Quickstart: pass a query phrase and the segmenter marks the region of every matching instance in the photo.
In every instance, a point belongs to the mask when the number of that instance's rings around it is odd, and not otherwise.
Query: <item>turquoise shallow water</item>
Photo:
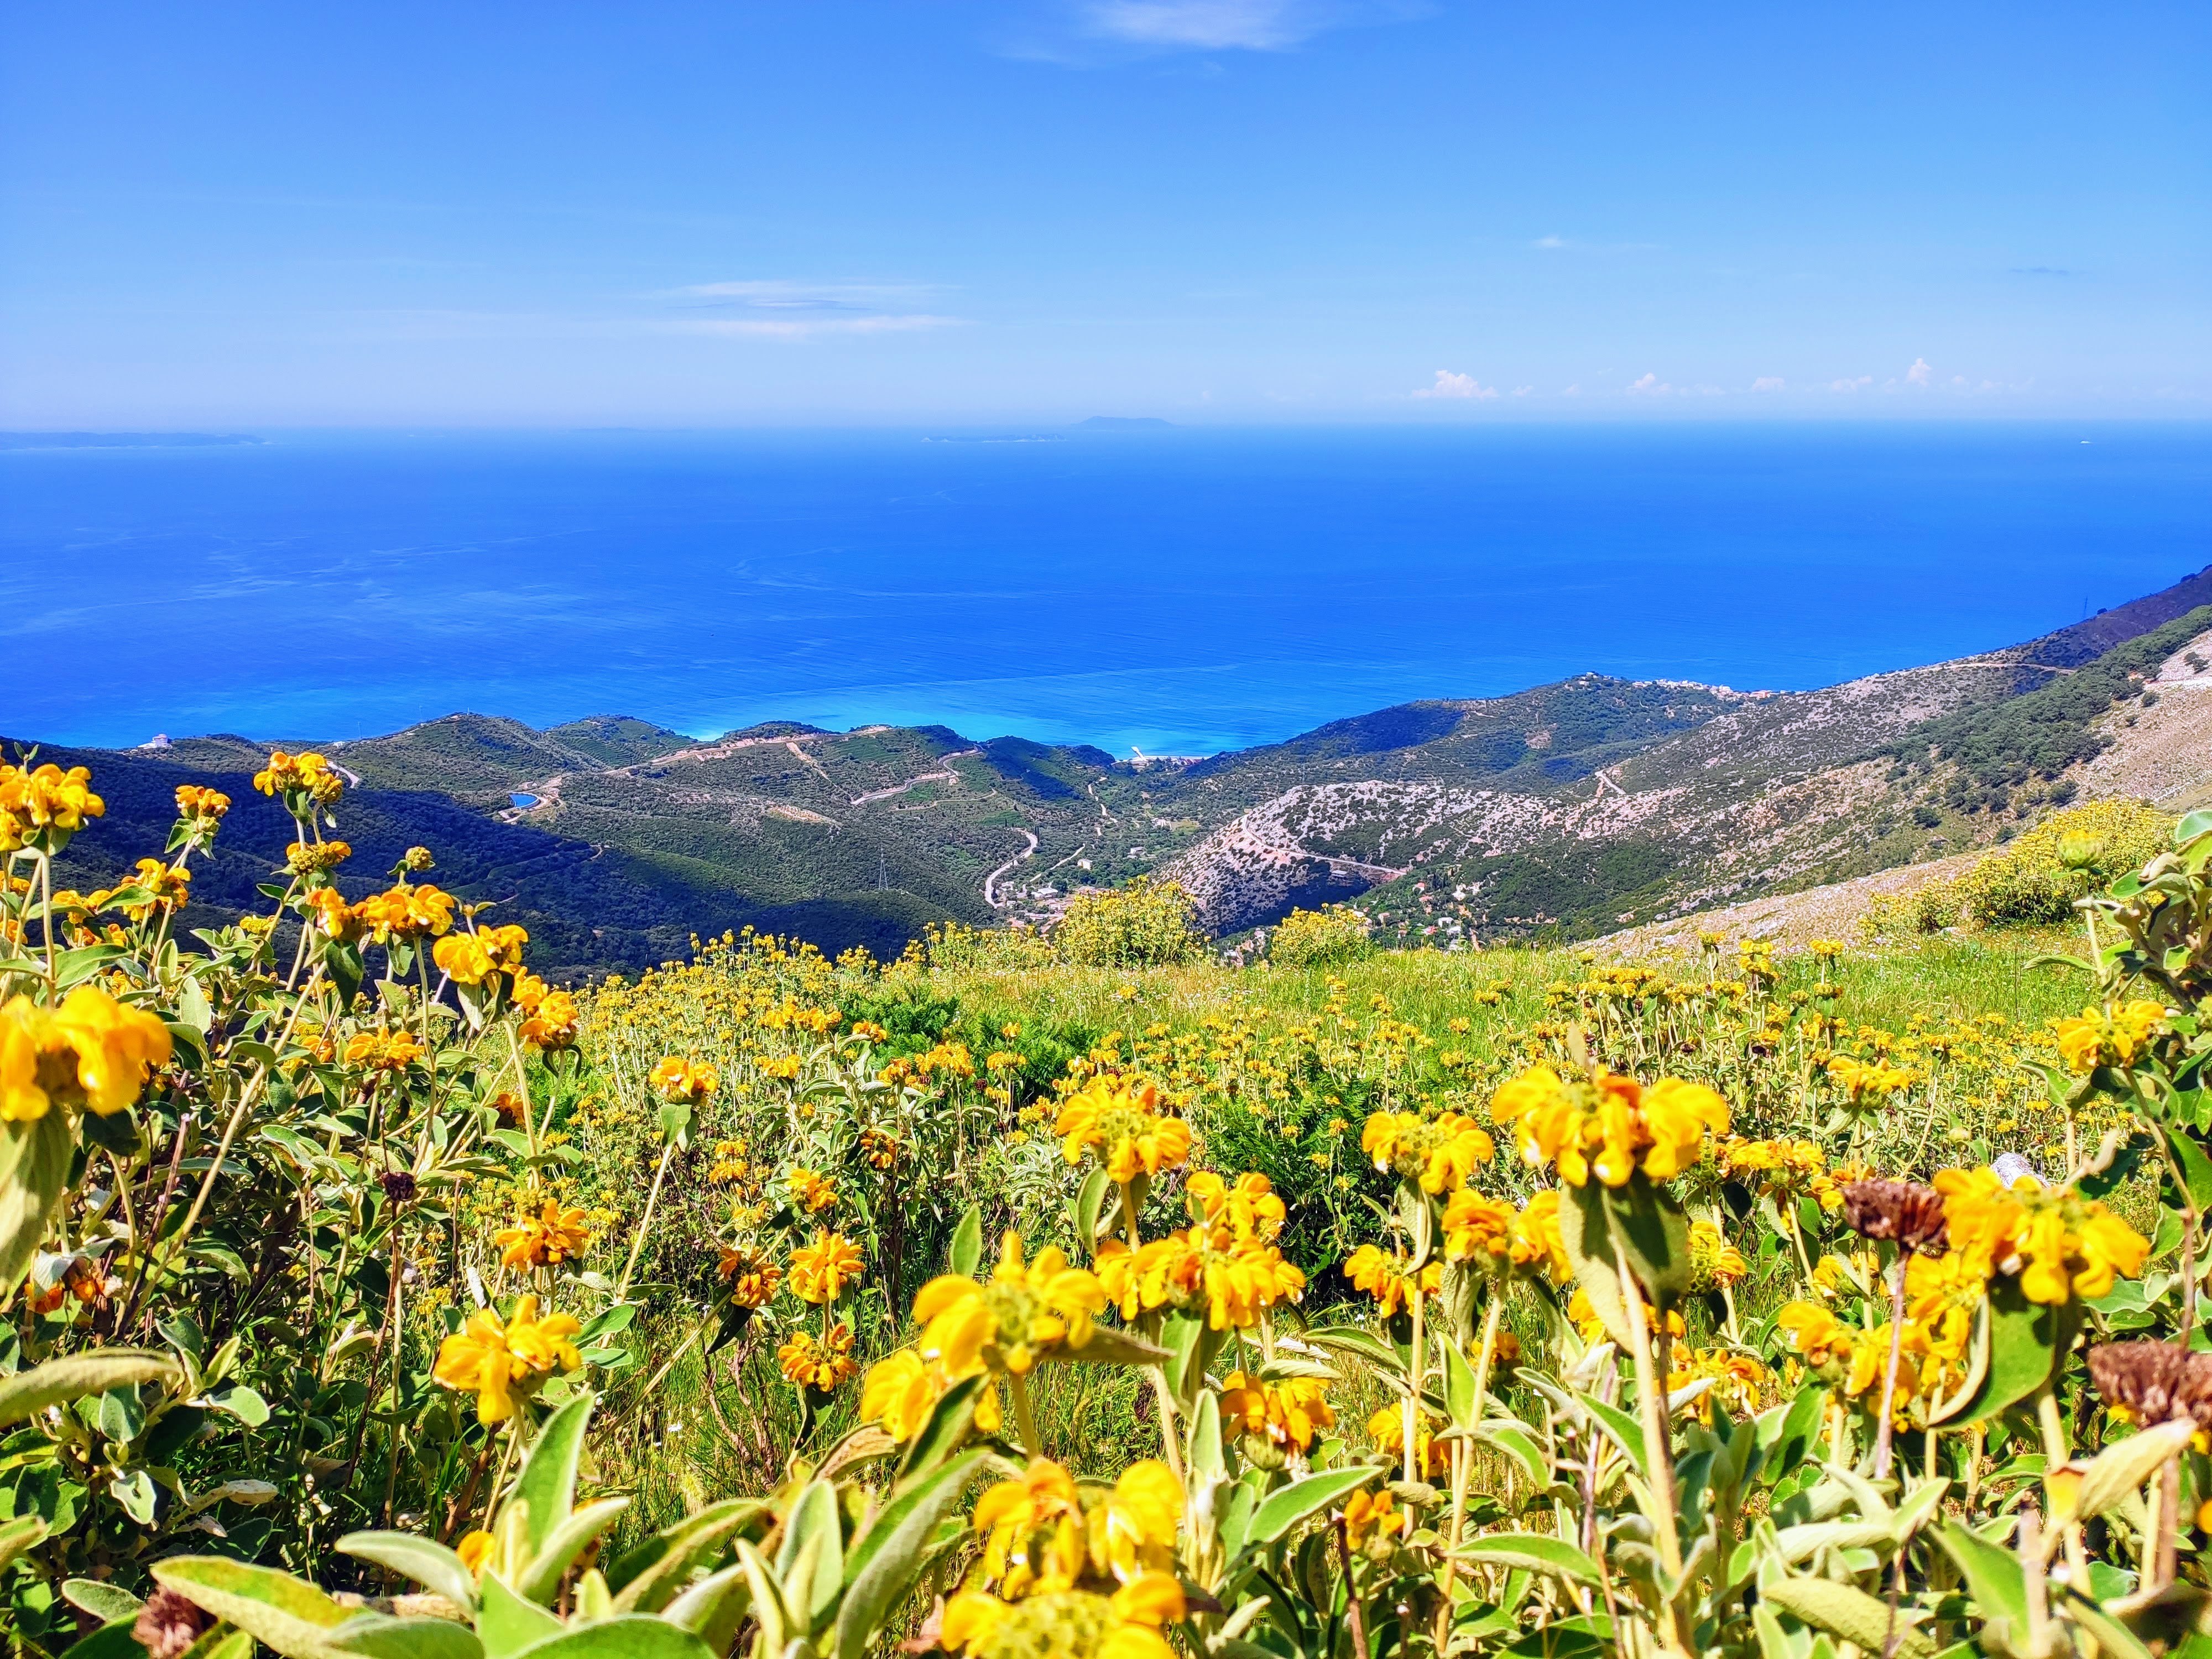
[[[100,744],[222,729],[262,737],[365,735],[462,708],[548,723],[592,712],[630,713],[703,735],[766,718],[944,722],[963,730],[1187,754],[1278,738],[1333,718],[1418,696],[1493,695],[1580,671],[1796,689],[2014,642],[2165,585],[2212,561],[2212,426],[2009,425],[1173,431],[1116,437],[1029,433],[264,434],[254,447],[0,451],[0,732]]]

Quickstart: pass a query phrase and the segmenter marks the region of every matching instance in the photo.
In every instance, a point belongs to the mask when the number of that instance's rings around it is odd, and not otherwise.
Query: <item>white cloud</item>
[[[703,319],[676,320],[666,325],[676,331],[726,337],[799,340],[829,335],[869,335],[890,332],[903,332],[962,325],[962,319],[929,314],[872,314],[860,316],[777,319]]]
[[[1579,396],[1583,393],[1579,383],[1571,384],[1564,390],[1563,395],[1572,397]]]
[[[1659,380],[1655,373],[1648,372],[1625,388],[1630,395],[1662,396],[1671,394],[1674,389],[1670,384]]]
[[[1907,371],[1905,377],[1907,383],[1923,387],[1932,385],[1933,373],[1932,368],[1923,357],[1916,357],[1915,362]]]
[[[1515,388],[1513,394],[1516,398],[1523,398],[1532,395],[1537,389],[1532,386],[1522,386]]]
[[[1566,246],[1565,240],[1557,234],[1542,236],[1536,240],[1533,246],[1538,249],[1554,250],[1561,249]]]
[[[868,335],[915,331],[960,325],[963,319],[921,309],[937,291],[918,283],[830,283],[791,279],[747,279],[692,284],[662,295],[689,313],[659,325],[665,331],[724,337],[796,340],[836,335]]]
[[[1779,376],[1761,376],[1755,379],[1750,388],[1754,393],[1769,393],[1780,392],[1785,389],[1785,378]]]
[[[1431,386],[1415,391],[1409,395],[1417,399],[1492,399],[1498,396],[1496,387],[1484,387],[1472,374],[1458,374],[1440,368],[1435,372],[1435,381]]]
[[[902,283],[825,283],[787,279],[767,279],[720,282],[690,285],[672,291],[674,297],[718,308],[778,311],[872,311],[926,301],[937,291],[924,285]]]
[[[1382,0],[1088,0],[1081,9],[1089,33],[1139,46],[1169,49],[1284,51],[1330,28],[1365,22],[1389,21],[1416,15],[1426,8]]]
[[[1854,392],[1873,385],[1873,376],[1863,375],[1856,378],[1843,378],[1831,381],[1829,389],[1833,392],[1844,393]]]

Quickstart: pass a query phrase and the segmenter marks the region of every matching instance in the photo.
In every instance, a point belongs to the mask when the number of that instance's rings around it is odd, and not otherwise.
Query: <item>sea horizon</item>
[[[264,738],[357,739],[456,711],[511,716],[542,726],[592,714],[634,714],[699,738],[777,718],[817,725],[921,724],[1159,755],[1244,748],[1401,701],[1501,695],[1583,672],[1790,691],[2019,643],[2212,563],[2212,426],[2188,420],[1194,427],[1102,433],[1021,422],[791,428],[243,428],[257,443],[0,450],[0,629],[21,662],[88,650],[106,672],[17,676],[0,703],[0,728],[20,738],[112,747],[223,730]]]

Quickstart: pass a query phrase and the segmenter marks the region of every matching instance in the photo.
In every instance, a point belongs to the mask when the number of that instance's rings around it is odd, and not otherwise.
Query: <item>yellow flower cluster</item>
[[[65,772],[49,762],[31,769],[0,763],[0,853],[12,853],[28,847],[49,853],[58,852],[70,836],[82,829],[86,819],[105,815],[105,802],[90,790],[88,769],[78,766]]]
[[[1702,1158],[1705,1134],[1726,1135],[1729,1118],[1725,1103],[1709,1087],[1666,1077],[1649,1086],[1601,1068],[1587,1079],[1565,1080],[1548,1066],[1537,1066],[1501,1087],[1493,1100],[1492,1115],[1499,1123],[1511,1126],[1521,1156],[1532,1168],[1555,1166],[1564,1182],[1583,1187],[1593,1175],[1608,1187],[1622,1187],[1639,1170],[1655,1181],[1670,1180]]]
[[[859,1249],[842,1236],[826,1230],[817,1230],[814,1243],[794,1250],[791,1258],[789,1279],[791,1289],[803,1300],[820,1306],[834,1302],[841,1297],[848,1283],[860,1278],[863,1261]]]
[[[1372,1243],[1359,1246],[1343,1265],[1343,1272],[1357,1288],[1374,1298],[1382,1318],[1390,1319],[1418,1296],[1434,1296],[1442,1283],[1442,1262],[1432,1260],[1416,1270],[1403,1252],[1386,1251]]]
[[[978,1499],[972,1522],[984,1547],[963,1589],[946,1601],[939,1639],[944,1649],[978,1659],[1174,1659],[1162,1630],[1186,1616],[1185,1597],[1173,1570],[1176,1538],[1184,1499],[1181,1482],[1164,1464],[1151,1459],[1131,1465],[1109,1490],[1085,1492],[1057,1464],[1038,1458],[1018,1478],[994,1485]]]
[[[1889,1065],[1879,1059],[1865,1060],[1838,1054],[1829,1060],[1826,1067],[1826,1075],[1840,1088],[1853,1106],[1865,1109],[1878,1107],[1899,1091],[1912,1085],[1917,1079],[1911,1072]]]
[[[823,1394],[833,1391],[854,1376],[858,1364],[852,1356],[854,1335],[851,1325],[840,1321],[820,1340],[803,1329],[793,1332],[778,1349],[779,1365],[786,1380]]]
[[[1280,1449],[1307,1452],[1318,1431],[1334,1425],[1336,1419],[1326,1400],[1324,1384],[1316,1378],[1293,1377],[1277,1382],[1262,1381],[1239,1369],[1230,1373],[1223,1382],[1218,1406],[1224,1425],[1243,1435],[1265,1440]]]
[[[2111,1291],[2117,1278],[2138,1276],[2148,1255],[2150,1243],[2099,1201],[2082,1198],[2070,1190],[2048,1191],[2029,1179],[2008,1188],[1991,1169],[1939,1171],[1932,1184],[1943,1195],[1950,1252],[1984,1277],[2017,1274],[2022,1296],[2034,1303],[2057,1306],[2078,1297],[2093,1300]]]
[[[434,965],[456,984],[475,988],[500,971],[519,975],[522,970],[522,952],[529,936],[523,927],[512,924],[450,934],[441,939],[432,951]]]
[[[1446,1256],[1452,1260],[1472,1260],[1495,1274],[1520,1270],[1549,1277],[1553,1284],[1565,1284],[1572,1274],[1559,1224],[1559,1194],[1555,1190],[1540,1191],[1520,1208],[1465,1188],[1453,1195],[1443,1211],[1443,1224]]]
[[[1252,1329],[1278,1301],[1299,1299],[1306,1286],[1305,1274],[1273,1243],[1285,1218],[1284,1206],[1266,1176],[1248,1172],[1231,1185],[1211,1171],[1193,1176],[1187,1189],[1194,1216],[1194,1225],[1131,1249],[1122,1241],[1109,1241],[1098,1251],[1097,1276],[1105,1295],[1126,1318],[1164,1308],[1206,1308],[1210,1329]]]
[[[772,1300],[783,1277],[782,1270],[765,1257],[744,1247],[722,1247],[717,1270],[720,1277],[729,1285],[732,1304],[738,1308],[758,1309]]]
[[[2060,1055],[2070,1072],[2084,1075],[2102,1066],[2124,1067],[2133,1063],[2148,1048],[2153,1038],[2168,1029],[2166,1011],[2157,1002],[2138,1000],[2112,1009],[2086,1008],[2080,1017],[2059,1020],[2055,1030]]]
[[[556,1200],[548,1198],[537,1215],[526,1214],[513,1224],[495,1232],[493,1242],[501,1249],[502,1263],[509,1268],[524,1269],[556,1265],[583,1253],[591,1236],[584,1225],[585,1212],[580,1208],[565,1208]]]
[[[1188,1157],[1192,1138],[1188,1125],[1180,1117],[1160,1115],[1157,1086],[1100,1074],[1065,1101],[1054,1127],[1070,1165],[1079,1162],[1086,1147],[1096,1148],[1111,1181],[1127,1186],[1139,1172],[1155,1177],[1164,1169],[1180,1168]]]
[[[1370,1115],[1363,1128],[1362,1148],[1377,1170],[1417,1183],[1424,1192],[1434,1195],[1462,1186],[1476,1167],[1494,1157],[1495,1145],[1491,1135],[1469,1117],[1448,1111],[1429,1120],[1410,1112],[1379,1112]]]
[[[699,1103],[713,1095],[720,1086],[720,1076],[714,1066],[670,1055],[658,1062],[649,1073],[648,1083],[658,1095],[672,1103]]]
[[[524,1295],[504,1322],[494,1310],[482,1309],[471,1315],[460,1332],[444,1339],[432,1373],[437,1382],[450,1389],[477,1393],[478,1419],[488,1425],[505,1420],[517,1411],[519,1402],[556,1371],[574,1369],[583,1362],[573,1340],[581,1328],[574,1316],[557,1313],[538,1318],[536,1296]]]
[[[270,754],[266,768],[255,775],[252,781],[257,791],[272,798],[282,794],[296,816],[304,816],[301,809],[307,806],[326,807],[335,804],[343,793],[343,779],[321,753],[311,751],[295,756],[279,750]]]
[[[227,815],[232,803],[229,796],[212,787],[185,784],[178,786],[174,793],[178,817],[188,821],[218,822]]]
[[[1688,1235],[1693,1291],[1701,1291],[1731,1287],[1747,1276],[1748,1269],[1745,1258],[1714,1223],[1699,1219],[1691,1224]]]
[[[145,896],[141,899],[123,903],[124,913],[134,921],[143,922],[158,912],[171,914],[188,901],[191,871],[180,866],[172,866],[156,859],[146,858],[138,860],[130,883]]]
[[[56,1104],[82,1107],[104,1117],[123,1109],[135,1102],[153,1069],[168,1062],[172,1047],[168,1027],[149,1013],[118,1002],[104,990],[87,986],[73,990],[57,1010],[47,1011],[20,994],[0,1008],[0,1121],[29,1121],[42,1118]]]

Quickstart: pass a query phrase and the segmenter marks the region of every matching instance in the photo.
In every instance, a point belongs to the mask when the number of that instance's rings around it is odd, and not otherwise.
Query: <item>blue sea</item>
[[[1251,744],[1407,698],[1495,695],[1580,672],[1797,689],[2016,642],[2165,585],[2212,562],[2212,423],[1501,428],[1448,429],[481,434],[265,433],[250,447],[0,450],[0,732],[102,745],[218,730],[267,738],[362,737],[461,708],[548,724],[592,713],[629,713],[702,736],[773,717],[838,727],[887,720],[1184,755]]]

